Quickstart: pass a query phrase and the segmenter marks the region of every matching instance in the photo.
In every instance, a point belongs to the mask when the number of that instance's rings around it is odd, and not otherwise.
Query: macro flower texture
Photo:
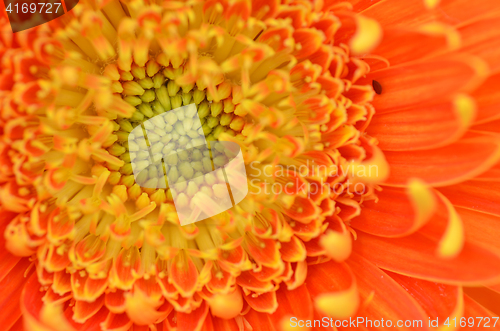
[[[500,291],[500,15],[500,4],[493,0],[198,0],[180,1],[126,0],[81,0],[69,13],[44,24],[14,34],[4,10],[0,19],[0,330],[73,331],[324,330],[385,329],[375,323],[353,326],[342,321],[359,318],[389,322],[400,330],[460,329],[489,327],[500,328],[492,300]],[[202,208],[210,211],[226,186],[202,171],[211,165],[209,156],[198,152],[172,154],[162,166],[148,163],[148,146],[130,140],[133,129],[149,121],[155,122],[154,132],[148,135],[151,151],[175,152],[174,139],[189,142],[199,132],[210,142],[231,142],[241,149],[247,178],[230,175],[232,181],[249,190],[245,198],[227,210],[195,223],[181,225],[176,207],[190,207],[199,191],[207,198]],[[168,171],[168,183],[159,186],[161,171]],[[192,111],[172,115],[173,110],[190,105]],[[397,322],[424,321],[421,325]],[[190,118],[198,114],[198,125]]]

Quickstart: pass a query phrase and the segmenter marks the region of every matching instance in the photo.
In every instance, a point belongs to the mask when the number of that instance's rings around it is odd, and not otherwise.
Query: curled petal
[[[336,319],[342,319],[347,318],[355,314],[359,305],[359,296],[355,277],[350,268],[344,263],[327,262],[327,263],[309,266],[308,272],[310,281],[306,283],[309,292],[313,298],[315,307],[321,313]]]
[[[139,288],[135,287],[133,292],[129,292],[125,294],[125,310],[127,314],[131,321],[138,325],[150,325],[155,323],[159,320],[161,320],[167,316],[170,310],[162,312],[156,309],[163,303],[159,300],[156,300]]]
[[[379,236],[386,237],[402,237],[415,232],[430,220],[435,211],[437,204],[435,195],[427,185],[419,180],[413,180],[408,183],[407,189],[386,187],[377,194],[379,199],[362,202],[363,212],[351,221],[351,225],[356,229]]]
[[[379,147],[383,150],[397,151],[429,149],[448,145],[459,139],[466,131],[473,122],[476,113],[474,100],[466,95],[457,95],[452,102],[448,102],[439,104],[422,107],[418,107],[418,111],[412,108],[407,110],[378,115],[374,116],[367,130],[368,133],[379,140]]]
[[[39,289],[40,285],[35,274],[33,274],[26,283],[21,299],[21,308],[23,312],[24,322],[24,327],[30,330],[41,331],[47,331],[52,330],[59,331],[68,330],[72,331],[75,330],[70,324],[64,315],[61,305],[53,304],[43,304],[42,299],[43,293]]]
[[[276,297],[276,293],[273,291],[264,293],[260,294],[252,293],[244,296],[245,299],[249,306],[256,311],[266,313],[274,313],[278,307],[278,303]]]
[[[214,316],[226,319],[230,319],[235,317],[239,315],[243,307],[243,300],[241,292],[239,287],[237,286],[235,290],[227,294],[216,294],[207,300],[212,314]]]
[[[360,15],[358,15],[355,17],[357,28],[356,32],[350,42],[350,46],[352,51],[355,55],[368,53],[376,47],[381,40],[383,32],[380,24],[376,20]]]
[[[440,239],[432,239],[417,232],[407,237],[390,239],[377,237],[357,231],[358,238],[354,245],[354,251],[358,253],[378,266],[391,271],[423,279],[451,284],[475,284],[494,283],[500,281],[500,269],[500,265],[491,261],[500,261],[500,255],[481,246],[466,242],[462,250],[456,257],[444,259],[437,257],[435,252]]]
[[[76,301],[74,308],[73,320],[79,323],[84,323],[90,318],[96,314],[100,310],[104,303],[104,295],[102,295],[95,301],[90,303],[83,301]]]

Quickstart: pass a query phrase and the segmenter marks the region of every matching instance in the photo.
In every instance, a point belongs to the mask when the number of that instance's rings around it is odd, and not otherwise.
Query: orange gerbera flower
[[[291,330],[297,327],[334,329],[390,327],[416,329],[496,326],[495,315],[464,292],[463,286],[482,286],[490,300],[500,288],[500,114],[500,6],[493,0],[384,0],[318,1],[296,0],[82,1],[71,12],[47,24],[13,34],[6,17],[0,17],[0,129],[0,289],[0,330]],[[223,213],[182,227],[175,207],[192,206],[199,191],[210,200],[203,206],[209,210],[227,188],[216,183],[217,177],[202,172],[225,160],[195,151],[185,154],[174,141],[190,141],[199,132],[209,141],[229,141],[239,145],[245,161],[249,193],[243,201]],[[144,146],[131,139],[135,126],[157,125]],[[162,166],[148,163],[148,148],[172,154]],[[195,125],[188,110],[178,116],[168,111],[195,104],[200,123]],[[246,186],[244,177],[229,175],[229,180]],[[477,291],[464,291],[487,304]],[[169,180],[162,189],[158,184],[165,175]]]

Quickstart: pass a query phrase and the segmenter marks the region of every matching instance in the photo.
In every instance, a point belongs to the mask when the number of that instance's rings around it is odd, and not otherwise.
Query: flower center
[[[213,170],[212,162],[217,166],[221,166],[226,160],[223,152],[215,148],[210,151],[197,147],[209,142],[218,141],[222,134],[239,139],[243,138],[241,132],[245,122],[242,117],[235,115],[235,107],[231,95],[232,85],[224,81],[217,90],[211,91],[201,84],[178,84],[176,80],[190,70],[188,63],[175,68],[164,61],[161,54],[156,60],[152,59],[143,67],[134,64],[130,71],[120,71],[120,80],[114,84],[115,91],[121,93],[123,100],[137,109],[130,118],[119,118],[114,121],[117,129],[114,133],[118,139],[108,149],[109,153],[120,158],[125,163],[121,167],[107,165],[112,172],[108,180],[112,185],[123,184],[129,189],[132,199],[146,193],[158,203],[173,200],[173,195],[182,194],[180,204],[185,204],[184,200],[201,190],[209,196],[217,194],[213,187],[216,180],[209,172]],[[142,131],[133,130],[141,125],[146,131],[143,140]],[[156,155],[164,156],[161,161],[150,159]],[[187,179],[196,179],[188,184]],[[141,137],[135,137],[138,131]],[[177,184],[174,191],[172,184]],[[182,107],[186,109],[177,111]],[[165,177],[167,182],[163,184]]]

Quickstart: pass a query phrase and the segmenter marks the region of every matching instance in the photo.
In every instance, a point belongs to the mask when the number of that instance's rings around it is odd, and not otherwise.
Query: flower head
[[[20,302],[26,328],[37,330],[229,330],[290,329],[290,316],[303,320],[331,318],[331,323],[356,315],[391,321],[454,317],[485,316],[489,313],[462,292],[462,285],[494,285],[500,281],[495,222],[500,216],[496,202],[500,140],[498,133],[496,58],[498,48],[488,27],[498,21],[487,0],[476,6],[460,2],[411,1],[404,5],[395,1],[309,2],[245,1],[115,1],[81,2],[68,14],[45,25],[14,34],[2,17],[2,40],[0,175],[1,228],[4,233],[0,278],[13,289],[5,297]],[[180,211],[184,208],[214,215],[218,201],[229,203],[242,185],[248,185],[249,195],[230,209],[196,223],[182,225]],[[211,173],[235,155],[221,147],[227,142],[239,147],[243,155],[247,179],[230,172]],[[3,315],[7,326],[16,329],[21,312],[15,304],[11,315]],[[202,136],[214,147],[209,150],[196,148],[204,143]],[[206,197],[201,205],[197,193]]]

